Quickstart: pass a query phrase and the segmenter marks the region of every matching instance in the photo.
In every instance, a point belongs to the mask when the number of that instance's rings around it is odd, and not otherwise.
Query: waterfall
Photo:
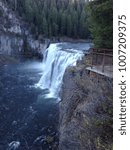
[[[58,98],[62,83],[63,76],[67,67],[70,66],[74,66],[76,65],[76,61],[82,58],[84,52],[70,48],[68,49],[61,46],[63,44],[54,43],[56,44],[51,44],[47,50],[46,48],[46,50],[43,55],[44,55],[43,66],[43,74],[40,80],[37,85],[39,87],[43,89],[48,89],[49,91],[49,93],[45,96],[50,97]]]

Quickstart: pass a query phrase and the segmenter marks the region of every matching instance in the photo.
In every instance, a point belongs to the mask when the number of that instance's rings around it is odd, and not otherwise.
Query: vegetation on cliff
[[[18,11],[20,16],[24,18],[30,25],[30,27],[32,31],[35,35],[43,35],[46,37],[58,37],[65,36],[75,38],[83,38],[87,39],[89,37],[89,33],[87,19],[87,14],[85,10],[86,8],[86,0],[79,0],[81,1],[73,0],[43,0],[45,1],[39,0],[36,1],[32,0],[6,0],[12,7],[13,11]]]
[[[92,38],[93,40],[94,46],[100,48],[112,48],[113,46],[113,4],[112,0],[95,0],[93,1],[83,0],[36,0],[38,1],[31,0],[6,0],[6,1],[14,11],[18,13],[25,21],[29,23],[32,33],[38,37],[41,35],[44,37],[49,37],[47,38],[56,37],[65,37],[63,36],[74,38],[87,39]]]
[[[98,1],[94,1],[90,2],[86,9],[87,11],[88,16],[89,26],[95,47],[104,48],[112,48],[113,46],[113,4],[112,0],[96,0]]]

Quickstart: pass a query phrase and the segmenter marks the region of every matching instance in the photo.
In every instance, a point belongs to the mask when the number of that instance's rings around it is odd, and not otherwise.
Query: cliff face
[[[17,56],[22,54],[26,54],[26,52],[27,50],[27,53],[31,53],[31,55],[36,55],[34,54],[41,53],[45,48],[46,50],[47,43],[46,41],[42,41],[42,42],[39,41],[34,39],[32,35],[30,33],[27,26],[15,12],[10,9],[8,5],[3,2],[5,1],[0,1],[0,54],[14,55],[18,55]]]
[[[64,76],[64,81],[62,93],[62,99],[60,103],[60,119],[59,123],[60,127],[60,134],[59,149],[62,150],[112,150],[112,114],[112,79],[103,76],[90,72],[85,69],[79,67],[72,67],[74,68],[69,68],[66,72]]]

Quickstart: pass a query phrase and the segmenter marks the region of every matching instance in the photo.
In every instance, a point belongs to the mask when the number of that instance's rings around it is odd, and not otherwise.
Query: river
[[[58,103],[60,99],[59,93],[62,86],[62,81],[64,73],[67,67],[76,65],[76,60],[82,59],[84,51],[88,50],[91,44],[88,43],[52,43],[49,47],[43,54],[44,58],[43,62],[30,61],[22,62],[18,64],[13,64],[2,66],[0,69],[0,150],[43,150],[58,150],[58,118],[59,114],[58,109]]]

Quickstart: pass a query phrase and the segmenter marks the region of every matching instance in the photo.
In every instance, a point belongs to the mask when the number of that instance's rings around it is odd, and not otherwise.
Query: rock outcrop
[[[4,54],[18,56],[22,54],[28,55],[34,56],[39,54],[44,50],[45,50],[48,44],[48,40],[42,40],[44,41],[36,40],[35,40],[34,36],[31,35],[29,29],[28,25],[20,18],[16,12],[12,11],[6,3],[2,0],[1,2],[0,0],[0,54]]]
[[[59,146],[59,150],[112,150],[112,132],[113,134],[112,127],[112,110],[113,106],[112,97],[112,86],[112,79],[98,74],[96,74],[87,70],[83,67],[83,69],[80,65],[79,67],[72,67],[67,70],[64,76],[63,88],[61,93],[62,97],[60,104],[60,119],[59,123],[60,129]]]

